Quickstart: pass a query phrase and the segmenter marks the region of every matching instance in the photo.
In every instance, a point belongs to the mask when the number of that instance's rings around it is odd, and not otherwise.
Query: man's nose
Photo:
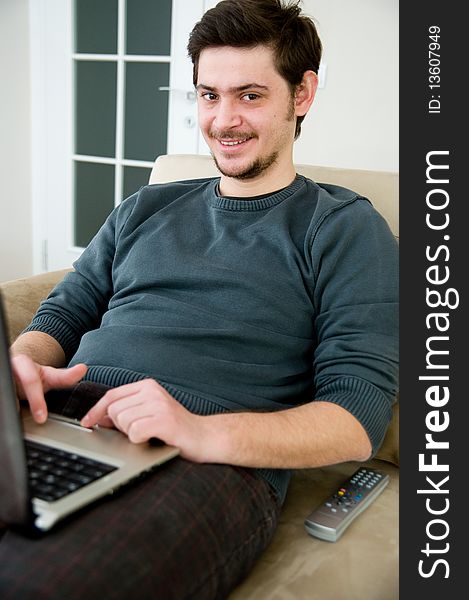
[[[236,102],[229,98],[219,99],[216,111],[214,124],[219,131],[239,126],[242,122],[240,111],[238,110]]]

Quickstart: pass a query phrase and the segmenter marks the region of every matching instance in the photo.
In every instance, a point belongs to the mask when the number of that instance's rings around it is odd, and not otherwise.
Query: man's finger
[[[102,419],[108,414],[108,408],[112,403],[137,394],[139,390],[135,383],[132,383],[109,390],[88,412],[81,420],[81,424],[85,427],[90,427],[102,421]]]
[[[16,356],[12,362],[12,366],[13,372],[22,389],[22,393],[29,404],[34,420],[39,423],[43,423],[47,418],[47,406],[44,397],[43,387],[40,372],[40,367],[27,357],[23,356]]]

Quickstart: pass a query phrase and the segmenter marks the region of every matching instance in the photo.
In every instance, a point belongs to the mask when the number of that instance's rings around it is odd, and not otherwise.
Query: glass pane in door
[[[126,67],[124,159],[152,161],[158,156],[166,153],[167,146],[168,108],[168,91],[159,91],[159,86],[169,86],[169,63],[138,63],[128,62]]]
[[[115,157],[116,121],[116,108],[117,66],[115,62],[103,61],[79,61],[75,61],[75,116],[76,120],[75,133],[75,150],[76,154],[109,157]]]
[[[114,207],[114,189],[115,169],[114,165],[92,163],[75,161],[75,171],[74,176],[75,186],[74,244],[78,247],[86,247]]]
[[[127,0],[127,9],[126,50],[127,54],[146,55],[159,55],[166,56],[170,54],[171,18],[172,8],[172,0],[160,0],[157,2],[154,0]]]
[[[151,169],[147,168],[137,167],[130,167],[126,166],[124,169],[123,198],[126,198],[139,190],[143,186],[148,185]]]
[[[117,31],[118,9],[118,0],[75,0],[75,51],[79,53],[114,54],[117,52]]]

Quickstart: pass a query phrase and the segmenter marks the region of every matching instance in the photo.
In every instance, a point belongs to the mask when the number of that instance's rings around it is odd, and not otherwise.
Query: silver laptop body
[[[10,364],[6,326],[2,299],[0,295],[0,522],[10,525],[47,531],[63,518],[98,499],[112,493],[118,488],[178,455],[179,449],[164,444],[154,445],[149,443],[133,444],[118,430],[105,428],[87,429],[74,422],[59,420],[50,416],[44,425],[35,423],[28,410],[23,409],[20,416]],[[31,497],[28,468],[24,439],[36,443],[114,467],[112,471],[55,501],[48,501],[35,497]]]

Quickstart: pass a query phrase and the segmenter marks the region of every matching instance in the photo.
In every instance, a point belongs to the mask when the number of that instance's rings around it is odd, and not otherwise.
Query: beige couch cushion
[[[19,279],[0,283],[0,288],[4,301],[7,320],[9,324],[9,336],[11,343],[30,322],[38,307],[41,301],[45,299],[55,284],[63,278],[67,270],[61,270],[41,274],[27,278]]]
[[[399,597],[398,532],[398,517],[399,489],[398,468],[376,460],[366,464],[390,474],[390,483],[377,500],[353,522],[337,542],[331,543],[316,539],[306,533],[303,522],[310,512],[329,496],[348,477],[361,465],[357,463],[345,463],[326,468],[297,471],[292,479],[277,531],[270,546],[266,550],[250,575],[230,596],[230,600],[395,600]]]

